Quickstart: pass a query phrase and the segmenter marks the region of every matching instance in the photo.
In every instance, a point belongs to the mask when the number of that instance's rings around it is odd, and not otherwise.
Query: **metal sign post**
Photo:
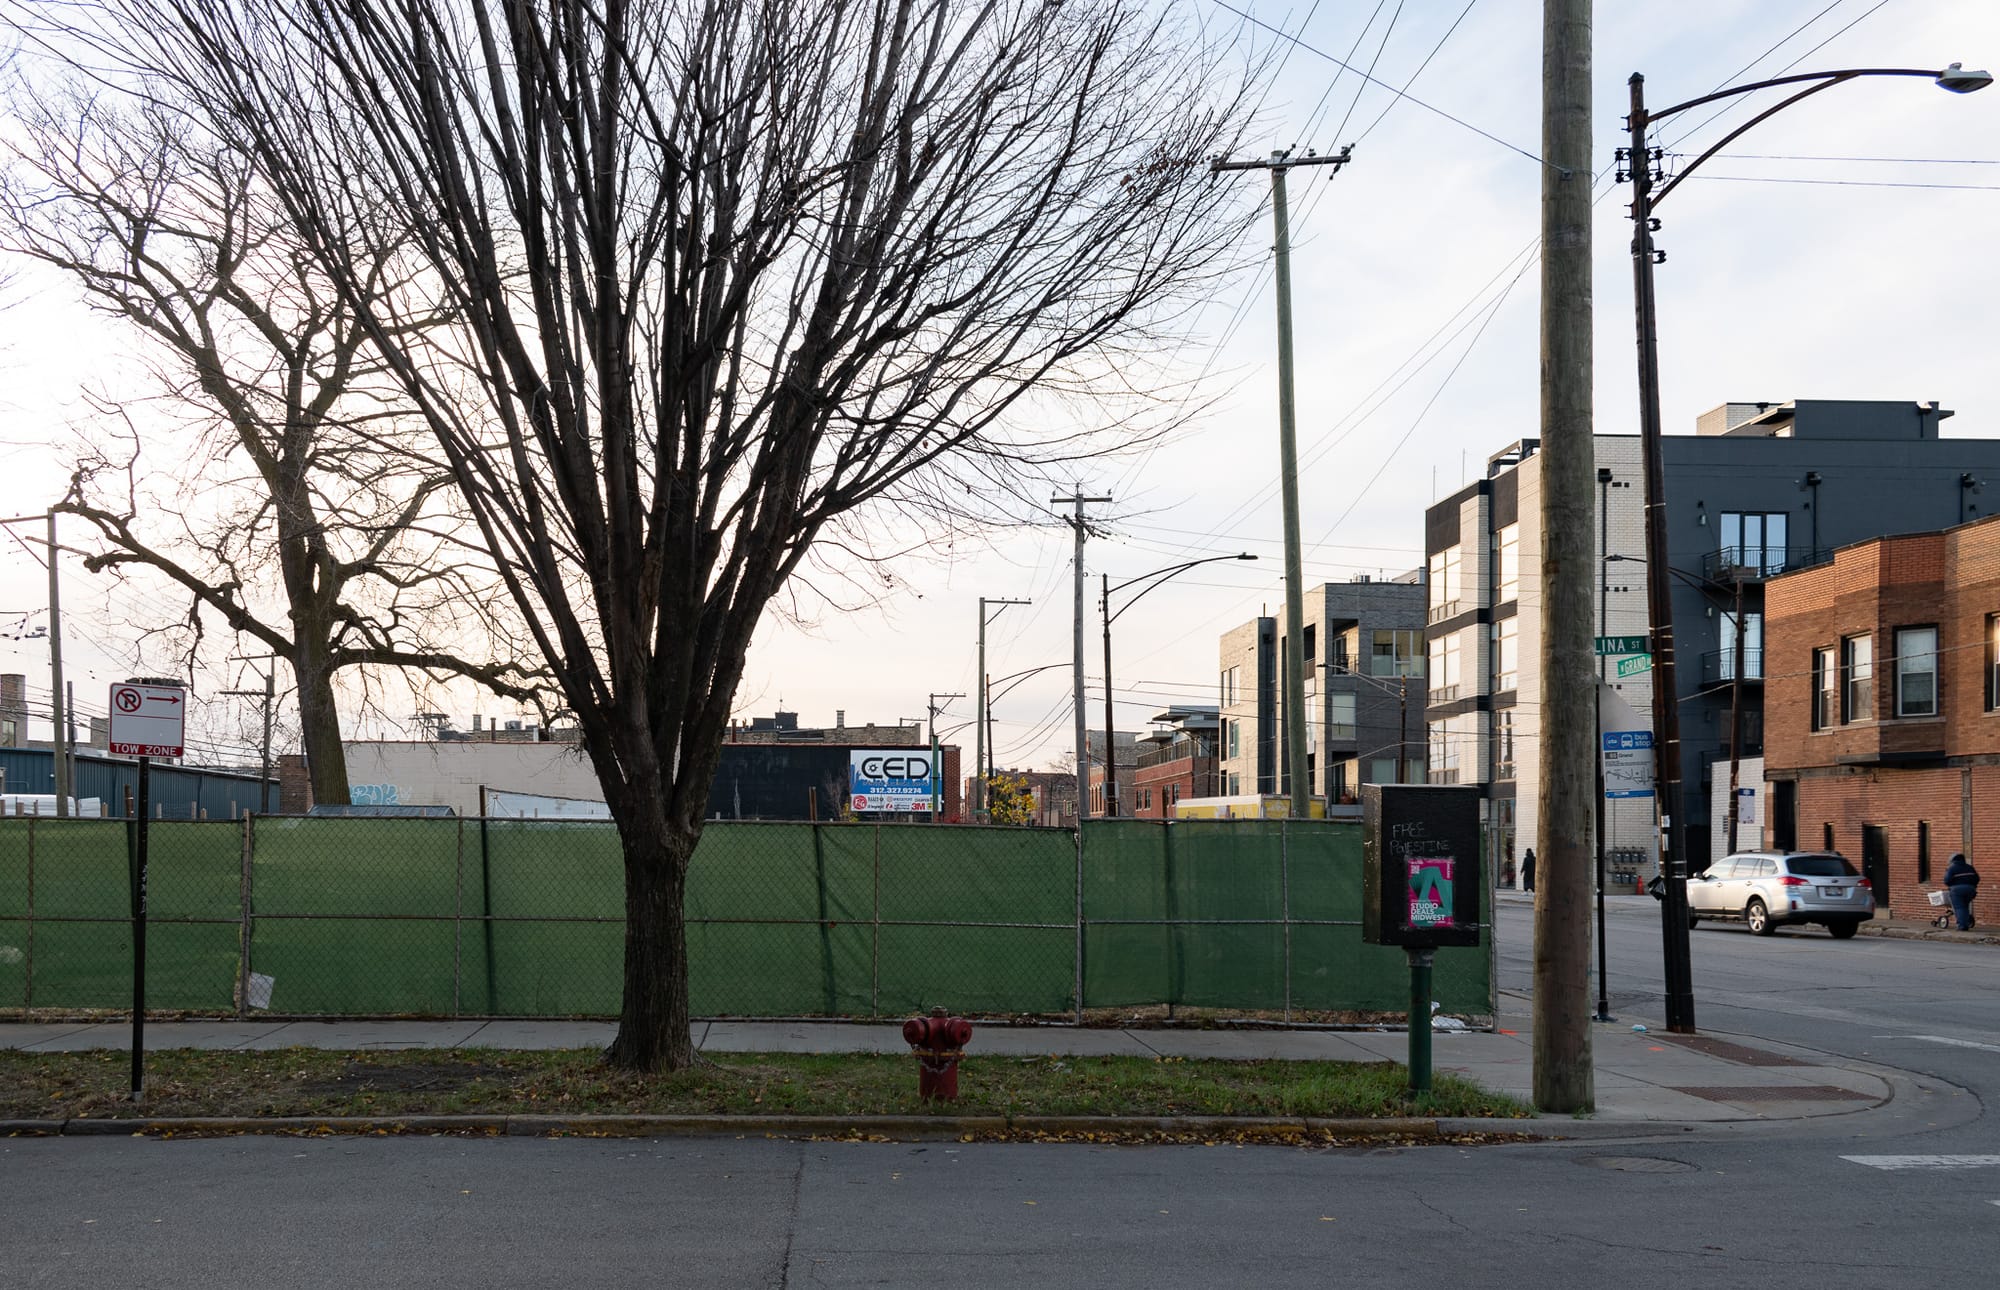
[[[110,687],[109,752],[138,756],[138,783],[136,815],[129,825],[128,847],[133,948],[133,986],[130,1097],[134,1103],[143,1101],[146,940],[148,897],[148,852],[150,813],[150,762],[154,756],[180,757],[184,754],[185,689],[177,685],[128,682]]]
[[[132,922],[133,926],[133,990],[130,1085],[130,1098],[135,1103],[143,1101],[146,938],[148,898],[149,771],[151,758],[142,756],[138,763],[137,816],[130,826],[129,841]]]

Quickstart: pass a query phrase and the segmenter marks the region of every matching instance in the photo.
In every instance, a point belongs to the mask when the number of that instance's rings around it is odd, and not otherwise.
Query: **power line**
[[[1223,0],[1212,0],[1215,4],[1236,14],[1244,20],[1292,42],[1301,48],[1361,77],[1368,82],[1389,90],[1400,100],[1407,101],[1544,166],[1551,165],[1541,157],[1469,122],[1370,75],[1334,56],[1278,29]]]
[[[1816,179],[1799,177],[1715,175],[1703,173],[1691,177],[1699,181],[1764,183],[1827,186],[1847,186],[1880,188],[1980,191],[2000,191],[2000,184],[1962,184],[1852,180]]]

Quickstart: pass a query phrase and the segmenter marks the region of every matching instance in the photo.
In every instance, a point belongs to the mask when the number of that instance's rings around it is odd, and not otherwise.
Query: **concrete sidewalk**
[[[1635,1123],[1713,1123],[1784,1120],[1845,1113],[1881,1105],[1893,1095],[1887,1079],[1820,1054],[1759,1041],[1634,1031],[1630,1024],[1606,1024],[1593,1032],[1598,1120]],[[1401,1031],[1137,1028],[1126,1029],[982,1025],[968,1048],[967,1078],[975,1078],[979,1055],[1066,1055],[1403,1062],[1409,1037]],[[291,1047],[356,1050],[493,1048],[525,1050],[606,1046],[615,1032],[610,1022],[467,1020],[463,1021],[210,1021],[150,1022],[146,1028],[147,1048],[264,1049]],[[696,1045],[710,1052],[906,1052],[898,1023],[717,1021],[698,1024]],[[1433,1032],[1434,1069],[1461,1074],[1484,1088],[1532,1101],[1532,1058],[1525,999],[1503,995],[1501,1028],[1494,1032]],[[36,1051],[127,1048],[130,1024],[0,1023],[0,1047]]]

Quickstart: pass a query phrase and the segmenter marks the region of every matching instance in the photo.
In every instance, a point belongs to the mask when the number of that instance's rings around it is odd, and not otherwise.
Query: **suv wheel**
[[[1828,931],[1836,939],[1846,939],[1854,937],[1858,933],[1859,922],[1855,920],[1845,920],[1828,923]]]
[[[1775,929],[1765,904],[1761,899],[1753,898],[1746,907],[1745,916],[1749,929],[1754,935],[1765,936],[1771,935]]]

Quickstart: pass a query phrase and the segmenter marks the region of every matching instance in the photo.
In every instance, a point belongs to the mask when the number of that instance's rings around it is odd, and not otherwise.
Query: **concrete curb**
[[[1582,1125],[1569,1121],[1413,1117],[1355,1118],[1188,1116],[970,1116],[966,1117],[876,1116],[812,1117],[807,1116],[543,1115],[437,1115],[390,1117],[178,1117],[0,1121],[0,1136],[213,1136],[224,1135],[357,1136],[427,1134],[618,1137],[756,1135],[787,1138],[855,1137],[872,1140],[922,1141],[1015,1136],[1116,1139],[1226,1137],[1302,1143],[1392,1139],[1410,1142],[1434,1142],[1477,1135],[1548,1138],[1569,1136]]]
[[[1917,940],[1941,943],[2000,945],[2000,932],[1989,932],[1977,928],[1968,932],[1960,932],[1955,929],[1937,929],[1921,923],[1909,924],[1886,922],[1866,922],[1858,929],[1861,935],[1888,939]]]

